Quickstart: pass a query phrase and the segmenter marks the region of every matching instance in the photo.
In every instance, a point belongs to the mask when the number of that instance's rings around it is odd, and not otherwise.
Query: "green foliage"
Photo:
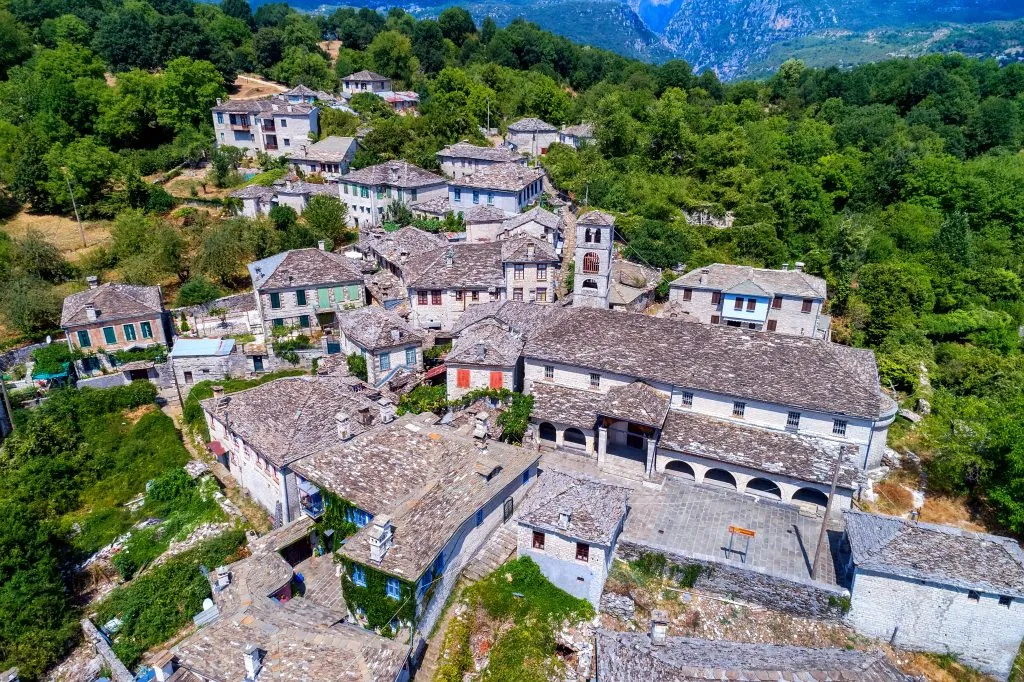
[[[401,415],[410,412],[416,414],[427,412],[439,412],[446,408],[448,403],[446,389],[444,385],[433,386],[421,384],[399,398],[399,402],[396,408],[397,414]]]
[[[334,532],[332,539],[335,547],[326,547],[326,551],[333,551],[343,539],[352,535],[359,530],[357,525],[348,519],[348,514],[356,509],[355,505],[327,490],[322,489],[321,493],[325,506],[323,514],[316,523],[316,528],[322,539],[325,531],[330,530]]]
[[[364,381],[368,380],[367,362],[365,356],[357,353],[354,353],[347,356],[346,361],[348,371],[354,376]]]
[[[396,408],[397,414],[432,412],[439,413],[449,408],[464,408],[476,401],[485,398],[502,402],[506,406],[496,422],[502,429],[501,439],[513,443],[520,443],[529,425],[529,421],[533,406],[533,397],[505,389],[497,389],[483,388],[470,391],[458,398],[448,401],[447,390],[445,385],[433,386],[422,384],[407,393],[402,395]]]
[[[687,564],[683,566],[672,566],[671,573],[676,580],[680,587],[689,589],[694,587],[699,578],[703,575],[710,575],[713,571],[712,567],[699,564]],[[634,565],[634,569],[642,574],[649,575],[649,569],[654,567],[645,565],[642,569]]]
[[[202,276],[198,276],[191,279],[180,288],[176,300],[176,305],[180,307],[192,306],[204,304],[219,298],[222,294],[221,289]]]
[[[438,360],[445,355],[451,350],[452,344],[450,343],[442,343],[436,344],[430,348],[423,350],[423,356],[425,361],[434,361]]]
[[[167,349],[161,345],[154,345],[143,348],[139,348],[123,350],[118,350],[107,354],[113,360],[115,365],[123,365],[131,362],[142,361],[149,361],[157,363],[162,363],[166,361],[167,357]]]
[[[645,552],[641,556],[634,560],[629,562],[630,566],[637,575],[647,579],[659,579],[665,574],[668,564],[668,560],[663,554],[650,552]]]
[[[37,376],[52,374],[58,374],[66,370],[70,364],[84,357],[83,353],[79,350],[72,350],[65,343],[55,342],[33,351],[32,355],[34,363],[32,375]]]
[[[342,591],[347,605],[354,614],[360,608],[368,628],[380,631],[389,631],[392,622],[412,624],[416,622],[416,611],[415,584],[406,580],[392,576],[365,565],[359,565],[363,568],[365,579],[365,586],[355,584],[352,579],[355,564],[347,558],[340,557],[340,562],[343,566],[342,581]],[[399,598],[395,599],[387,595],[386,586],[388,578],[397,579],[400,587]]]

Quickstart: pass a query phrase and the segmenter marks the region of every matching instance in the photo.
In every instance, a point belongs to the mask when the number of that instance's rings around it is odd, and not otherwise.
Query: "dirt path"
[[[235,100],[240,100],[255,99],[269,95],[280,93],[285,91],[289,88],[284,85],[271,81],[262,78],[253,74],[239,74],[234,82],[234,85],[239,91],[229,99]]]

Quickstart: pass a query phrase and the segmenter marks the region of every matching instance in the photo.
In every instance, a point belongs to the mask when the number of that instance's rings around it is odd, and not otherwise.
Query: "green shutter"
[[[108,344],[113,344],[117,343],[115,331],[113,327],[104,327],[103,331],[105,342]]]
[[[343,296],[343,291],[344,287],[334,287],[334,298],[336,304],[341,304],[344,299]]]
[[[280,293],[272,293],[268,296],[270,296],[270,304],[272,309],[277,309],[281,308]]]
[[[354,301],[359,301],[362,299],[359,285],[349,285],[349,300]]]
[[[91,341],[89,333],[87,330],[79,330],[77,333],[79,345],[82,348],[86,348],[91,346]]]
[[[123,324],[123,330],[124,336],[126,341],[135,341],[137,338],[136,332],[134,324]]]
[[[148,339],[153,337],[152,326],[150,322],[145,321],[140,323],[141,331],[142,335],[144,339]]]
[[[303,306],[307,305],[307,299],[305,290],[297,290],[296,293],[296,299],[297,305]]]
[[[329,289],[325,288],[321,288],[317,290],[318,302],[320,309],[326,309],[330,308]]]

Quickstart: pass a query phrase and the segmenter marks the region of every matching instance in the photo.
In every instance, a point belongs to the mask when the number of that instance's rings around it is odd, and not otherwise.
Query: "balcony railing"
[[[276,125],[273,123],[268,123],[264,122],[262,125],[262,130],[265,132],[276,132]]]
[[[244,121],[232,120],[229,124],[230,130],[248,131],[251,129],[251,125],[248,121]]]
[[[323,515],[325,506],[322,494],[318,487],[307,481],[300,479],[298,482],[299,500],[301,511],[314,520],[319,518]]]

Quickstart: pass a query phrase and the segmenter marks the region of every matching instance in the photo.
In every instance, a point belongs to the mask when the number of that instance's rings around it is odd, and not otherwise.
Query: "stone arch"
[[[594,234],[593,243],[601,243],[601,235],[602,229],[598,228],[594,230]]]
[[[798,489],[793,495],[792,501],[799,503],[813,504],[824,508],[827,504],[828,500],[828,496],[823,492],[814,488],[806,487]]]
[[[754,495],[778,500],[782,500],[782,492],[779,486],[774,482],[768,479],[762,478],[753,478],[746,485],[745,491]]]
[[[689,480],[695,480],[696,476],[694,470],[687,462],[680,460],[671,460],[665,464],[665,472]]]
[[[583,273],[598,273],[600,270],[600,258],[598,254],[594,252],[588,252],[584,254],[583,261]]]
[[[715,486],[736,489],[738,488],[735,477],[725,469],[715,468],[707,470],[703,478],[703,482]]]
[[[539,423],[538,429],[539,439],[549,441],[555,442],[556,438],[556,428],[551,424],[547,422]]]
[[[582,289],[591,289],[596,291],[598,288],[596,280],[592,279],[586,279],[582,284]]]
[[[578,428],[571,427],[566,429],[563,435],[563,440],[567,443],[586,447],[586,435]]]
[[[590,228],[589,227],[585,229],[584,238],[585,243],[591,243],[592,241],[592,232]]]

